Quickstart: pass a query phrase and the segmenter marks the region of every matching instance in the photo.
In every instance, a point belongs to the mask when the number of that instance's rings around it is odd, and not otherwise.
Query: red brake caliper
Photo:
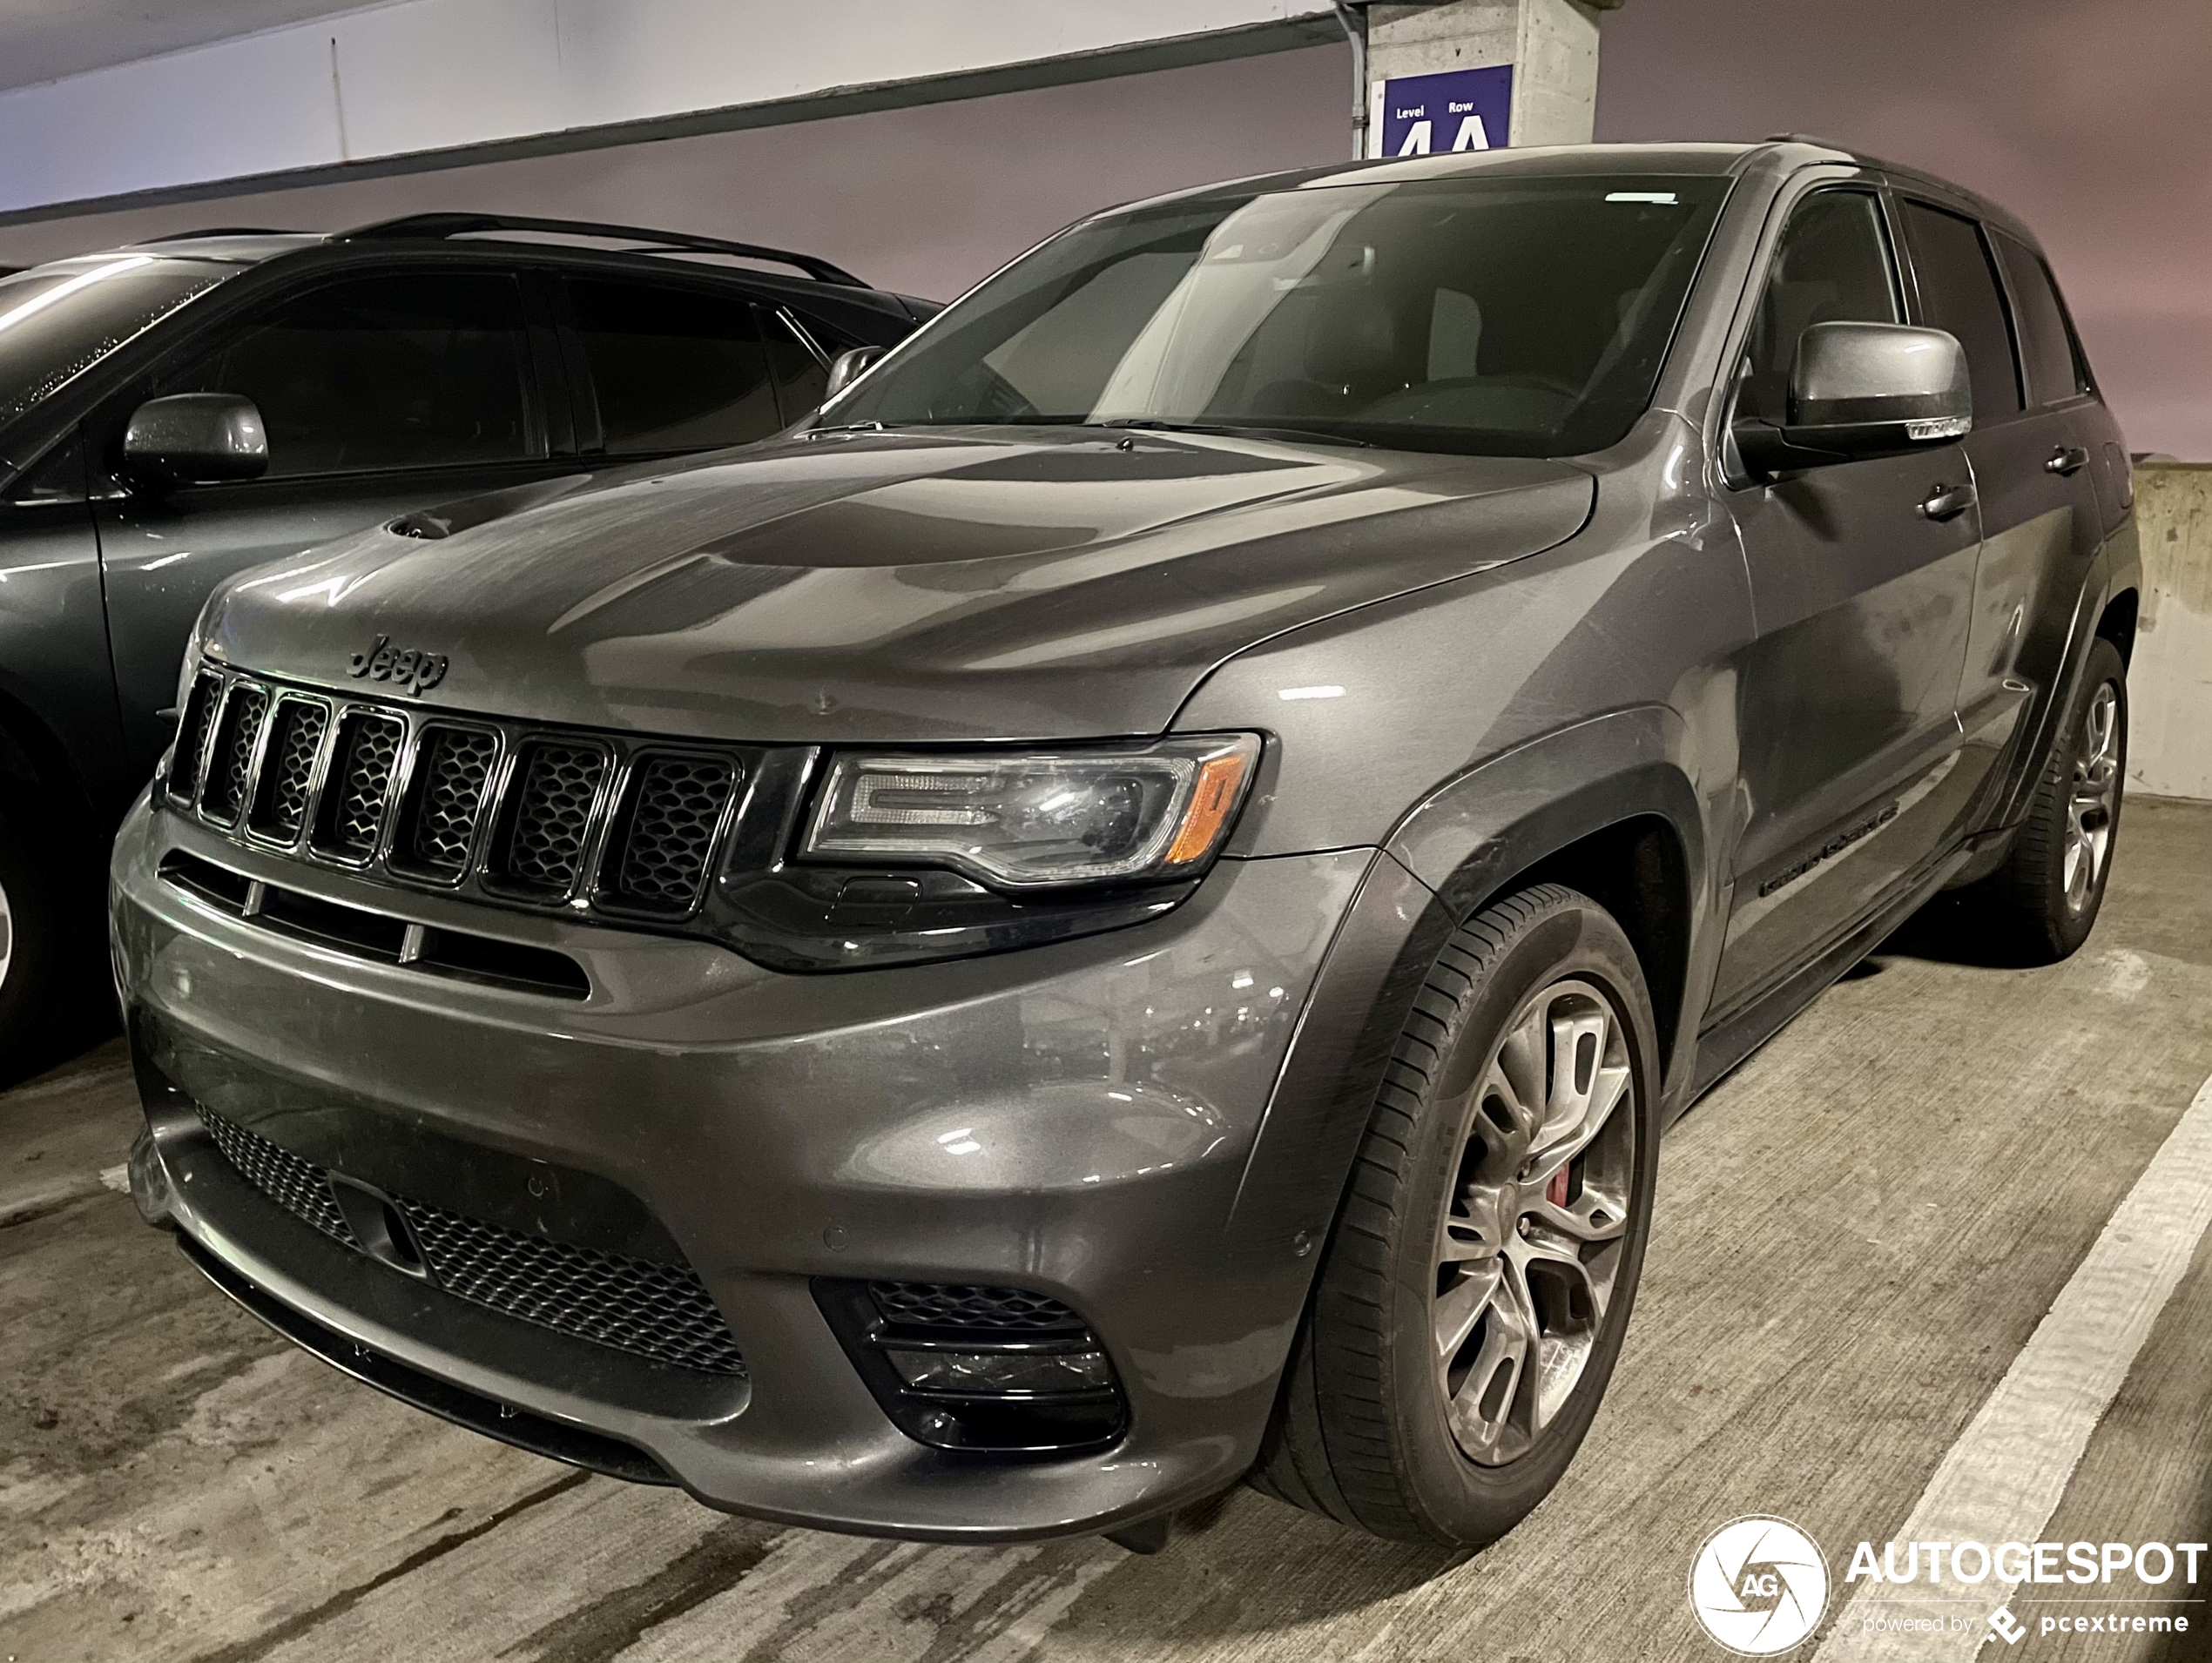
[[[1568,1202],[1570,1182],[1570,1165],[1562,1165],[1549,1182],[1546,1192],[1546,1199],[1553,1207],[1564,1209]]]

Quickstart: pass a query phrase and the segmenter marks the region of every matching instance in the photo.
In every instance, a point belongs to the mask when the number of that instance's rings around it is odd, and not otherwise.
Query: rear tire
[[[2111,869],[2124,784],[2128,729],[2126,667],[2115,645],[2102,637],[2094,640],[2076,696],[2060,724],[2029,809],[2003,865],[1971,891],[1970,917],[1990,932],[2011,961],[2034,965],[2055,963],[2076,952],[2090,934],[2101,905]]]
[[[1396,1047],[1320,1266],[1254,1483],[1278,1498],[1382,1536],[1461,1547],[1486,1545],[1507,1532],[1557,1485],[1588,1431],[1619,1354],[1648,1238],[1659,1136],[1656,1027],[1641,966],[1619,925],[1591,899],[1563,887],[1545,885],[1510,895],[1462,925],[1439,954]]]
[[[62,891],[66,887],[53,862],[38,859],[36,850],[3,816],[0,816],[0,1081],[17,1078],[44,1062],[54,1047],[54,1017],[71,961],[63,927]]]

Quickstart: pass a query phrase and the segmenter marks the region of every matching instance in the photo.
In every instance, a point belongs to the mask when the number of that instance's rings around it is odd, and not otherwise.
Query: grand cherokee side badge
[[[402,690],[419,694],[439,683],[447,671],[448,661],[445,655],[412,650],[394,650],[388,636],[379,636],[368,651],[350,655],[347,672],[354,677],[389,682]]]

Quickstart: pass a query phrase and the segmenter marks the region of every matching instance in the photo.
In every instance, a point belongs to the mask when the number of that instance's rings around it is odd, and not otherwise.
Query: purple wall
[[[2212,459],[2212,0],[1635,0],[1606,18],[1598,126],[1604,139],[1755,138],[1779,130],[1810,131],[1929,168],[2002,200],[2040,231],[2134,448]],[[226,200],[0,227],[0,263],[21,263],[197,226],[230,222],[322,230],[434,206],[620,219],[812,248],[883,284],[944,299],[1071,218],[1107,204],[1224,177],[1333,160],[1348,151],[1346,52],[1334,46],[1058,88],[773,128],[247,195]]]
[[[1604,23],[1597,132],[1602,139],[1754,138],[1781,131],[1809,131],[1935,172],[2001,202],[2034,228],[2047,249],[2097,371],[2134,448],[2212,460],[2212,0],[1631,0]]]

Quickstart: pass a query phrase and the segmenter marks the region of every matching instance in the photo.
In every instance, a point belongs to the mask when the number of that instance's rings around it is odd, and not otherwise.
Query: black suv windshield
[[[0,279],[0,421],[14,415],[179,306],[244,267],[140,253],[124,252],[57,262]]]
[[[1615,443],[1644,408],[1729,181],[1713,177],[1586,176],[1538,179],[1459,178],[1315,185],[1261,193],[1211,193],[1088,221],[1055,238],[979,287],[824,413],[826,425],[1085,424],[1275,431],[1394,447],[1487,454],[1566,455]]]

